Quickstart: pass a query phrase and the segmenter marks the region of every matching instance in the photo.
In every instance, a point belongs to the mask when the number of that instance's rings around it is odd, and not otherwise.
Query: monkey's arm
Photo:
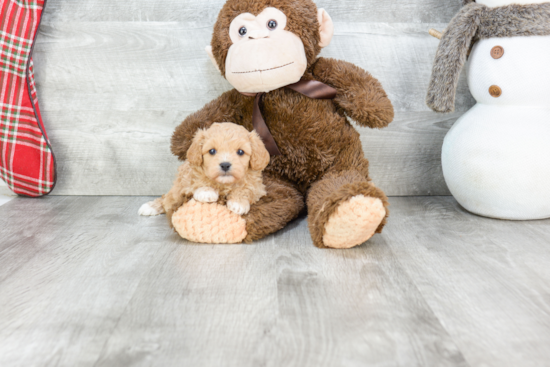
[[[230,122],[237,123],[236,118],[238,107],[242,99],[241,95],[234,90],[222,94],[219,98],[207,104],[200,110],[187,117],[175,130],[172,136],[171,143],[171,152],[181,160],[186,160],[187,152],[192,143],[193,138],[198,129],[207,128],[216,122]]]
[[[366,71],[350,63],[338,60],[323,58],[319,58],[313,67],[313,73],[316,79],[337,89],[338,93],[334,102],[345,111],[348,116],[357,122],[360,126],[364,126],[372,128],[383,128],[393,121],[394,115],[394,110],[391,102],[379,81]]]

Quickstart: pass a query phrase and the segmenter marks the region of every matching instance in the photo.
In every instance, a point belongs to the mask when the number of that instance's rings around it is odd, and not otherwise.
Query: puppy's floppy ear
[[[251,144],[252,152],[250,161],[250,165],[252,169],[257,171],[265,169],[270,162],[270,155],[265,146],[263,142],[259,136],[255,131],[251,131],[249,137]]]
[[[187,159],[190,164],[194,166],[200,166],[203,162],[202,148],[206,135],[205,130],[200,129],[202,130],[198,130],[193,139],[192,145],[190,147],[187,153]]]

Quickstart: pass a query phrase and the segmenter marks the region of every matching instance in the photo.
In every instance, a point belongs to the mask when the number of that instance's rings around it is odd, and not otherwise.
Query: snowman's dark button
[[[497,98],[501,96],[502,94],[502,89],[499,87],[495,85],[494,85],[489,88],[489,92],[491,96]]]
[[[504,48],[500,46],[496,46],[492,48],[491,52],[491,56],[495,59],[499,59],[503,57],[504,53]]]

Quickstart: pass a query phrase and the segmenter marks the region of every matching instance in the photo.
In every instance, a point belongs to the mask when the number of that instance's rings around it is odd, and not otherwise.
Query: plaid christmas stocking
[[[54,189],[56,178],[56,169],[54,156],[42,121],[36,93],[31,55],[46,0],[0,0],[0,138],[0,176],[16,194],[32,197],[37,197],[48,194]]]

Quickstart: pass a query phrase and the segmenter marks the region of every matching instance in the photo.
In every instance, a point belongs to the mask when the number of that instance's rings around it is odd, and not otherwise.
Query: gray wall
[[[130,0],[126,1],[98,0],[79,1],[49,0],[34,53],[38,91],[45,121],[58,162],[58,185],[54,193],[58,195],[160,195],[169,189],[179,163],[169,152],[169,142],[172,131],[185,117],[231,87],[217,72],[204,53],[204,47],[209,44],[212,27],[224,0]],[[459,8],[459,0],[317,0],[318,6],[326,9],[335,21],[336,34],[331,44],[321,55],[350,61],[369,71],[382,82],[397,110],[396,121],[381,131],[360,129],[366,155],[371,162],[373,180],[390,195],[448,195],[440,167],[440,151],[443,138],[456,119],[474,104],[463,79],[460,85],[456,113],[445,115],[432,113],[424,104],[424,98],[438,41],[427,34],[428,29],[434,27],[442,30]]]

